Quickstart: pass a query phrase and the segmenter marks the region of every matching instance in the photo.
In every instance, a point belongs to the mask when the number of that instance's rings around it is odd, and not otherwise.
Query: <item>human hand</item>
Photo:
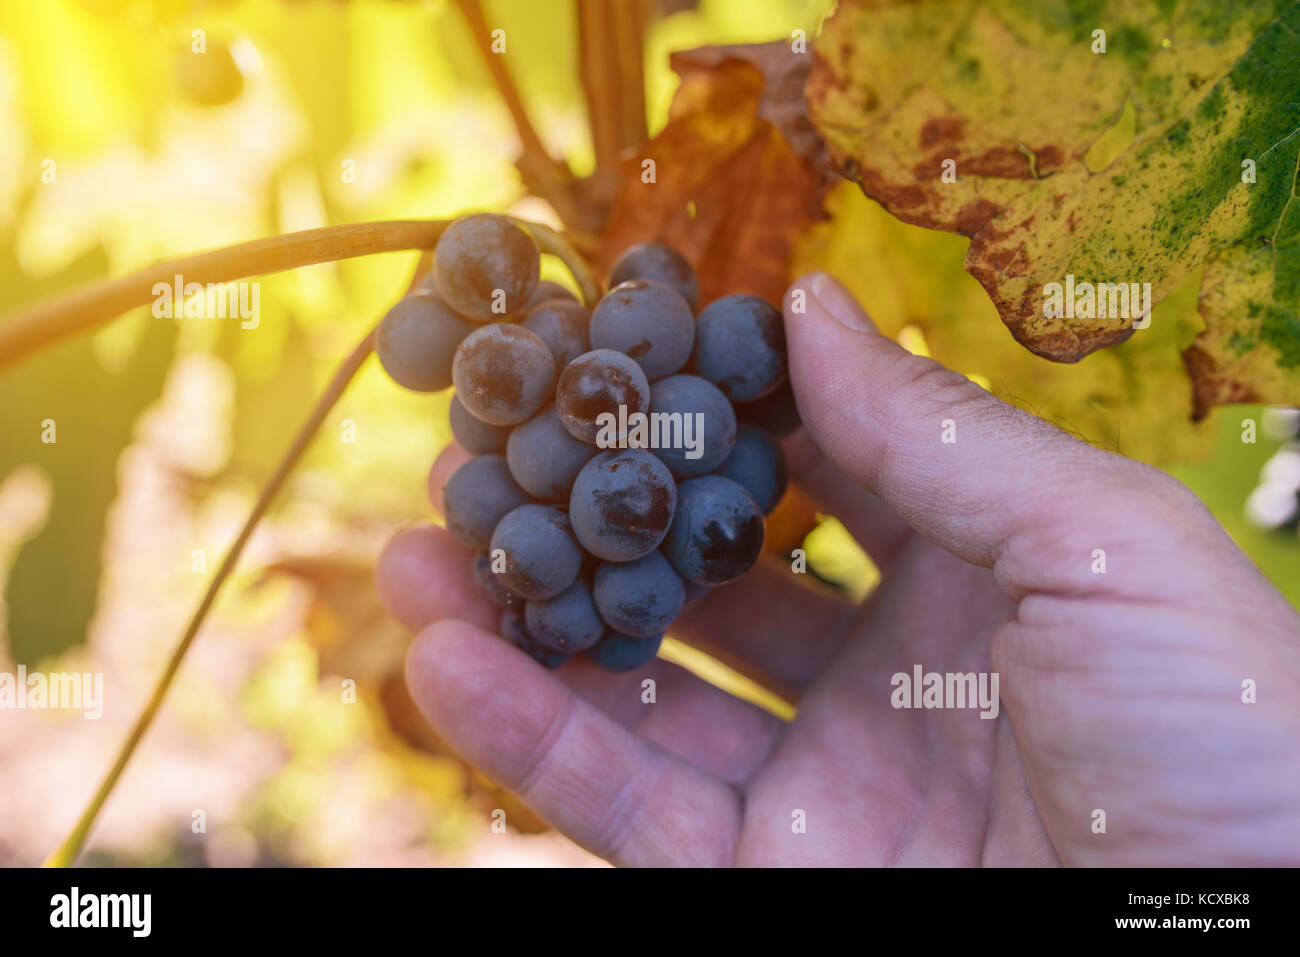
[[[838,516],[881,568],[882,583],[861,608],[812,587],[770,556],[742,580],[709,593],[674,625],[673,634],[797,696],[798,714],[787,724],[662,660],[623,675],[598,670],[579,658],[553,673],[494,636],[498,613],[472,581],[472,553],[440,528],[423,526],[395,537],[379,563],[379,592],[393,615],[417,632],[406,663],[409,689],[437,731],[456,749],[580,844],[618,864],[881,865],[1218,865],[1300,864],[1300,620],[1187,489],[1160,471],[1086,445],[882,336],[838,283],[816,274],[796,285],[807,292],[806,313],[786,316],[791,376],[806,429],[787,442],[793,476],[824,510]],[[968,709],[895,709],[891,678],[920,664],[926,673],[998,672],[1003,707],[994,721]],[[431,484],[436,490],[465,455],[453,446],[435,464]],[[642,704],[642,680],[656,680],[656,704]],[[1258,704],[1242,702],[1244,680],[1258,685]],[[1106,832],[1094,833],[1095,810],[1105,811]],[[806,833],[791,827],[796,810],[805,813]]]

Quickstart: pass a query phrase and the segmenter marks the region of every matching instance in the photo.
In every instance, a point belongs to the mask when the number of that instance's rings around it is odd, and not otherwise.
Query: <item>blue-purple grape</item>
[[[457,394],[467,410],[480,420],[498,426],[515,425],[528,419],[550,400],[554,389],[556,374],[554,359],[547,344],[535,334],[517,325],[494,323],[477,329],[464,340],[456,351],[452,372]]]
[[[492,571],[491,557],[486,553],[477,553],[474,558],[474,572],[475,578],[480,588],[495,605],[504,608],[524,603],[522,599],[512,594],[502,583],[499,576]]]
[[[568,364],[560,375],[556,393],[556,410],[566,430],[576,439],[594,445],[601,431],[601,417],[607,414],[619,419],[620,407],[629,416],[637,412],[645,413],[650,407],[651,388],[640,366],[624,354],[608,349],[598,349],[578,357]]]
[[[539,304],[555,299],[566,300],[577,302],[577,298],[573,292],[559,283],[549,280],[539,280],[524,304],[524,312],[530,311]]]
[[[726,296],[711,303],[700,312],[697,321],[693,366],[695,373],[713,383],[730,399],[737,402],[756,401],[776,391],[787,378],[787,351],[782,316],[779,310],[761,298],[745,294]]]
[[[743,423],[738,426],[736,441],[731,453],[715,473],[735,481],[753,496],[764,515],[769,514],[778,504],[788,485],[788,472],[784,453],[776,439],[764,430],[754,425]]]
[[[528,633],[535,641],[553,650],[571,654],[588,648],[597,642],[605,632],[605,624],[598,612],[589,587],[579,579],[563,592],[551,599],[527,601],[525,608],[525,621]]]
[[[563,370],[570,362],[591,349],[588,333],[591,311],[576,301],[571,299],[550,299],[530,308],[522,324],[527,329],[539,336],[550,348],[558,370]]]
[[[717,585],[736,580],[754,565],[761,552],[764,536],[763,516],[753,497],[741,486],[730,479],[715,475],[707,475],[679,483],[676,515],[663,544],[663,553],[673,568],[683,579],[701,584]]]
[[[478,550],[488,549],[495,527],[507,513],[529,502],[529,497],[514,481],[504,457],[500,455],[482,455],[465,462],[448,480],[443,492],[444,514],[448,530],[463,542]]]
[[[655,280],[670,286],[682,296],[693,312],[699,308],[699,280],[690,263],[677,251],[663,244],[650,242],[634,245],[625,250],[614,263],[610,270],[607,285],[612,287],[630,280]]]
[[[494,426],[480,420],[467,410],[458,397],[453,394],[449,408],[449,420],[453,436],[458,444],[467,451],[475,455],[504,452],[512,429],[507,426]]]
[[[690,358],[695,338],[695,321],[691,308],[677,291],[663,283],[652,280],[632,280],[614,287],[597,304],[591,316],[589,335],[593,349],[611,349],[625,354],[638,362],[650,382],[679,371]]]
[[[678,478],[689,478],[710,473],[719,467],[731,452],[735,442],[737,426],[735,413],[729,401],[714,385],[697,376],[681,374],[659,380],[652,385],[650,402],[652,421],[671,423],[667,442],[663,441],[665,428],[662,424],[658,426],[659,439],[653,451]]]
[[[584,653],[589,660],[605,669],[618,672],[628,671],[647,664],[655,658],[662,642],[662,635],[643,637],[628,636],[614,632],[607,632],[606,636]]]
[[[508,438],[506,457],[512,475],[521,488],[535,498],[543,501],[567,503],[574,480],[582,468],[597,452],[595,448],[575,438],[566,430],[553,406],[548,406],[533,418],[515,427]]]
[[[535,241],[522,229],[502,215],[482,213],[462,217],[448,226],[437,242],[434,255],[434,275],[438,290],[451,308],[470,320],[483,323],[504,321],[507,315],[520,314],[539,279],[540,255]]]
[[[500,617],[499,630],[502,637],[508,642],[528,655],[548,669],[558,668],[571,658],[572,654],[550,648],[535,639],[528,630],[524,612],[522,608],[512,606],[503,610]]]
[[[606,561],[617,562],[632,561],[653,551],[663,539],[672,521],[676,505],[676,486],[668,468],[654,456],[644,450],[629,449],[599,453],[578,473],[569,501],[569,518],[578,540],[588,552]]]
[[[452,385],[452,366],[458,346],[475,328],[455,314],[438,296],[426,291],[415,291],[405,296],[392,307],[378,326],[374,344],[375,352],[388,375],[400,385],[411,390],[425,392],[439,391]]]
[[[629,636],[642,637],[662,635],[685,606],[685,584],[658,550],[631,562],[602,564],[596,572],[592,593],[601,617],[613,630]]]
[[[525,504],[514,509],[501,518],[492,534],[488,554],[495,558],[499,551],[504,560],[504,571],[498,573],[502,584],[512,593],[527,599],[542,599],[553,598],[565,590],[576,580],[583,561],[583,555],[565,514],[557,508],[536,504]]]

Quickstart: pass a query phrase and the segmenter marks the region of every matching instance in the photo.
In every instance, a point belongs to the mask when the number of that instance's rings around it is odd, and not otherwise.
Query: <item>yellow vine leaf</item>
[[[1161,300],[1204,265],[1202,309],[1206,329],[1186,354],[1198,415],[1222,401],[1300,401],[1300,202],[1294,201],[1300,146],[1300,111],[1295,64],[1300,61],[1300,1],[1280,0],[1228,4],[1199,0],[993,0],[989,2],[844,0],[818,40],[807,92],[811,116],[841,170],[902,221],[971,237],[965,268],[981,283],[1013,336],[1038,355],[1067,363],[1150,330],[1142,326],[1143,305]],[[1132,137],[1124,148],[1105,142],[1108,164],[1094,171],[1085,158],[1131,110]],[[1142,305],[1119,297],[1130,288]]]

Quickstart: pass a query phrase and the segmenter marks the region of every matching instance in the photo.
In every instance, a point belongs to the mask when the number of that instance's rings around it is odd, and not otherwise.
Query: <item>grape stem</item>
[[[553,255],[562,260],[573,276],[580,289],[583,304],[589,307],[593,307],[602,294],[601,284],[586,259],[558,232],[550,227],[540,223],[510,217],[512,221],[530,233],[542,253]]]
[[[219,283],[311,265],[383,252],[433,248],[447,221],[387,221],[327,227],[263,238],[163,263],[122,277],[90,285],[25,310],[0,323],[0,368],[44,347],[100,325],[129,310],[152,302],[156,298],[155,283],[172,284],[177,274],[187,283]]]

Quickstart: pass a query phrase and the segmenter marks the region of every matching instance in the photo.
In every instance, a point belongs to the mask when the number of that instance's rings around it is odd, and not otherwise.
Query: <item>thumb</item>
[[[1210,518],[1189,490],[1162,472],[1085,444],[1036,417],[1003,402],[969,379],[926,357],[913,355],[879,332],[867,314],[837,281],[817,272],[798,280],[786,294],[785,319],[792,384],[805,427],[823,452],[849,477],[878,494],[913,528],[965,560],[994,569],[1012,596],[1040,590],[1078,594],[1096,592],[1102,578],[1108,587],[1133,588],[1150,598],[1151,586],[1139,576],[1098,576],[1093,569],[1094,550],[1121,547],[1133,552],[1154,548],[1150,516],[1201,512],[1200,525]]]

